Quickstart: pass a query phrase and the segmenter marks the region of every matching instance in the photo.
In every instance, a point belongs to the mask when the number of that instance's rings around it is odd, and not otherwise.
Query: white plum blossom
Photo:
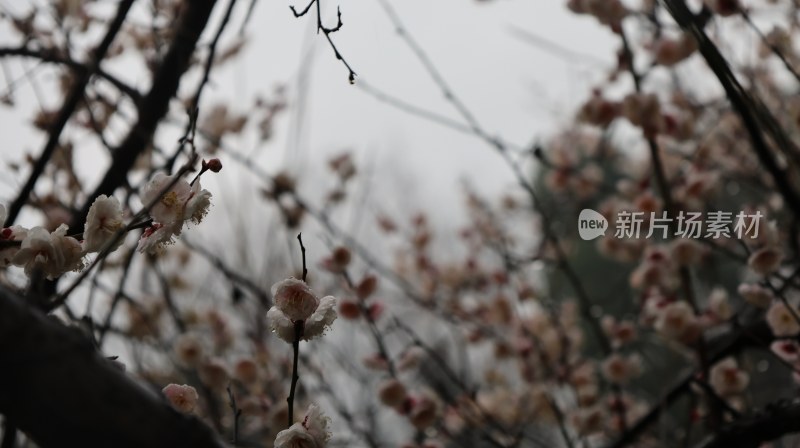
[[[305,320],[309,318],[319,305],[319,300],[304,281],[293,278],[289,278],[278,282],[272,286],[272,293],[276,307],[286,315],[291,321]]]
[[[109,197],[105,195],[100,195],[95,200],[89,210],[83,236],[84,236],[83,248],[87,252],[98,252],[113,238],[115,234],[123,228],[123,213],[119,200],[115,197]],[[123,239],[119,238],[117,242],[110,250],[114,250],[122,244]]]
[[[729,357],[719,362],[712,367],[709,374],[710,378],[709,382],[712,387],[717,393],[723,397],[739,394],[746,388],[749,382],[749,375],[739,368],[735,359]]]
[[[685,342],[690,342],[699,334],[700,326],[697,317],[691,307],[684,300],[670,303],[660,310],[655,323],[655,329],[664,336],[671,339],[676,339]]]
[[[137,250],[142,253],[146,252],[151,253],[162,247],[174,243],[174,237],[180,233],[181,229],[181,225],[180,223],[168,225],[164,225],[160,223],[154,223],[154,224],[146,228],[137,246]]]
[[[146,205],[155,202],[150,211],[150,215],[154,221],[153,225],[145,229],[137,248],[141,252],[151,252],[159,248],[174,242],[174,238],[180,235],[186,220],[198,225],[207,213],[210,206],[211,193],[200,188],[200,180],[196,179],[192,185],[183,178],[177,179],[160,172],[154,175],[144,188],[141,201]],[[169,185],[169,189],[165,191]]]
[[[56,231],[50,233],[42,227],[35,227],[28,231],[18,251],[11,260],[14,265],[23,267],[26,275],[31,276],[35,271],[40,271],[49,279],[53,279],[66,272],[80,270],[83,266],[83,251],[80,243],[74,238],[65,235],[69,227],[63,223]]]
[[[275,305],[267,312],[267,318],[274,332],[286,342],[293,343],[295,338],[295,323],[303,322],[302,340],[310,340],[322,335],[337,317],[336,308],[336,299],[332,296],[328,296],[318,299],[305,282],[292,278],[275,283],[272,289]]]
[[[24,240],[27,235],[28,231],[26,228],[17,225],[6,228],[0,228],[0,242],[19,241]],[[15,254],[20,250],[18,245],[13,246],[4,248],[0,246],[0,268],[6,267],[12,264],[12,260]],[[0,204],[0,225],[5,222],[7,216],[5,207]]]
[[[164,224],[183,221],[185,207],[190,198],[192,188],[185,179],[179,179],[175,180],[173,176],[169,176],[162,172],[158,172],[153,177],[146,185],[142,193],[142,201],[145,206],[155,202],[149,212],[154,221]],[[170,187],[168,191],[163,191],[173,182],[175,183]]]
[[[327,443],[331,435],[328,428],[329,422],[329,418],[325,416],[317,405],[311,404],[308,409],[301,422],[295,423],[289,428],[279,432],[276,437],[274,444],[274,448],[323,448]]]
[[[184,212],[184,220],[188,220],[195,224],[199,224],[206,215],[211,204],[210,199],[212,195],[210,192],[200,187],[200,180],[198,179],[192,187],[190,198],[186,205],[186,208]]]
[[[770,307],[766,314],[766,320],[773,334],[778,337],[785,337],[796,336],[800,331],[800,324],[797,319],[797,312],[793,313],[783,302],[775,301]]]

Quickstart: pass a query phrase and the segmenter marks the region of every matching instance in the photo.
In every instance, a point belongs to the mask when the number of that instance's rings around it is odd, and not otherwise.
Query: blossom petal
[[[327,296],[319,300],[319,305],[316,310],[305,322],[303,339],[310,340],[323,335],[326,329],[332,325],[333,321],[337,318],[336,305],[336,299],[332,296]]]

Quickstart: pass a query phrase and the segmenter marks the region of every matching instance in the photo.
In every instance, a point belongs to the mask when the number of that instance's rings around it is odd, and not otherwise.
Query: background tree
[[[290,7],[286,18],[309,19],[340,69],[341,80],[397,109],[474,137],[506,163],[514,186],[498,198],[465,184],[466,225],[439,225],[425,213],[367,210],[369,168],[347,150],[325,160],[322,175],[265,169],[240,147],[244,141],[270,139],[277,116],[292,105],[280,88],[237,113],[231,104],[203,102],[203,93],[214,84],[214,69],[238,57],[256,1],[77,2],[66,0],[3,13],[2,20],[15,31],[0,48],[0,57],[32,59],[50,66],[60,91],[56,103],[43,96],[33,123],[45,136],[43,148],[24,159],[6,161],[19,189],[0,211],[0,412],[3,416],[2,446],[495,446],[732,446],[789,445],[800,428],[795,390],[800,359],[797,266],[798,238],[797,58],[792,44],[797,28],[797,2],[570,0],[565,7],[602,25],[619,41],[617,64],[591,93],[569,127],[528,147],[514,144],[487,129],[387,0],[377,1],[394,29],[455,113],[455,118],[422,108],[362,80],[336,37],[345,27],[341,9],[328,17],[320,0]],[[247,210],[215,191],[215,180],[251,176],[261,187],[237,194],[259,197]],[[575,221],[583,208],[597,209],[610,223],[605,235],[591,242],[579,238]],[[642,236],[622,235],[624,219],[641,212]],[[133,63],[147,81],[131,85],[117,73]],[[706,220],[696,236],[684,233],[689,212]],[[559,45],[523,30],[530,42],[563,53]],[[7,80],[5,104],[16,107],[15,81]],[[711,224],[717,211],[731,213],[715,232]],[[666,213],[665,232],[645,233]],[[37,73],[26,73],[21,81],[40,89]],[[387,204],[403,194],[375,198]],[[266,221],[253,210],[269,209]]]

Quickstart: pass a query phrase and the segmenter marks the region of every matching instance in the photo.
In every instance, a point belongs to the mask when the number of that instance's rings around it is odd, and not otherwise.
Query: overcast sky
[[[491,195],[514,183],[499,157],[480,140],[396,110],[348,83],[346,70],[334,56],[323,36],[315,33],[315,14],[295,20],[286,2],[259,0],[246,30],[249,42],[241,58],[213,72],[210,86],[204,97],[206,105],[226,100],[235,109],[245,110],[259,93],[268,97],[276,85],[287,85],[290,109],[278,122],[274,139],[260,149],[258,161],[271,173],[286,165],[296,172],[311,173],[331,155],[348,148],[356,152],[361,164],[373,167],[377,191],[394,194],[389,200],[405,206],[404,201],[447,216],[460,207],[461,199],[460,180],[466,178]],[[567,125],[579,103],[604,73],[598,64],[612,65],[614,37],[590,18],[572,15],[561,0],[501,0],[484,2],[465,0],[389,0],[410,34],[421,45],[457,95],[468,106],[486,130],[514,144],[526,145]],[[339,49],[358,74],[357,79],[412,104],[460,120],[416,58],[396,32],[379,1],[321,0],[326,23],[334,25],[336,6],[341,8],[345,27],[333,36]],[[38,107],[30,85],[17,89],[18,108],[0,107],[0,132],[4,135],[3,154],[17,155],[24,151],[39,154],[45,137],[27,124]],[[567,53],[555,55],[520,38],[513,30],[525,30],[587,57]],[[241,0],[224,42],[235,39],[249,1]],[[135,70],[116,65],[111,68],[135,85],[146,89],[146,83]],[[0,199],[11,198],[19,179],[2,176]],[[7,70],[17,77],[34,64],[17,60],[7,63]],[[4,10],[19,11],[24,9],[21,3],[2,0]],[[225,180],[228,195],[241,187],[234,178]],[[217,21],[228,2],[220,0],[214,15]],[[251,151],[252,139],[238,142],[243,152]],[[9,42],[9,30],[0,28],[0,42]],[[87,170],[101,168],[88,160]]]

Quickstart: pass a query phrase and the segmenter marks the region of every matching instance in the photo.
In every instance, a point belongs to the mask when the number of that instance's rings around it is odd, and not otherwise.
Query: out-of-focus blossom
[[[666,66],[673,66],[688,58],[696,51],[697,47],[695,40],[690,35],[684,34],[680,38],[676,39],[666,37],[662,37],[654,43],[653,50],[655,60],[658,64]]]
[[[573,426],[580,435],[590,435],[602,431],[605,420],[605,416],[607,413],[598,405],[577,409],[570,414],[569,419]]]
[[[398,360],[397,365],[398,370],[403,371],[412,369],[418,366],[421,361],[425,355],[425,350],[421,347],[417,345],[414,345],[403,352],[400,356]]]
[[[616,384],[625,384],[632,378],[641,374],[641,360],[636,354],[626,357],[617,353],[614,353],[604,360],[601,366],[601,370],[605,378],[610,382]]]
[[[245,384],[253,384],[258,380],[259,374],[259,369],[257,364],[253,359],[248,357],[239,359],[234,365],[234,369],[233,370],[235,378]]]
[[[227,384],[230,377],[228,370],[224,362],[219,359],[210,359],[203,363],[202,363],[198,369],[198,375],[203,383],[213,389],[222,390]]]
[[[655,329],[667,338],[679,340],[683,342],[691,342],[700,334],[700,326],[697,317],[690,306],[684,301],[678,301],[669,304],[662,309],[655,322]]]
[[[378,396],[381,402],[385,405],[391,407],[399,406],[404,402],[407,396],[406,388],[403,383],[395,379],[388,379],[381,383],[378,388]]]
[[[22,241],[26,238],[28,231],[26,228],[17,225],[6,228],[0,228],[0,242],[18,241]],[[5,248],[0,248],[0,268],[6,267],[12,264],[13,256],[19,251],[20,247],[18,245]],[[0,225],[4,224],[6,217],[6,210],[4,206],[0,204]]]
[[[738,293],[748,302],[755,306],[762,308],[766,308],[771,304],[774,296],[770,290],[759,285],[743,283],[738,288]]]
[[[378,353],[371,355],[367,356],[362,359],[363,364],[368,368],[372,370],[380,371],[384,371],[388,370],[389,365],[388,360]]]
[[[800,345],[796,342],[792,340],[778,340],[771,343],[770,348],[773,353],[786,362],[791,363],[796,363],[800,358]]]
[[[748,265],[755,273],[766,276],[773,273],[778,269],[783,259],[783,253],[778,247],[764,247],[752,253],[748,260]]]
[[[800,324],[797,319],[797,310],[790,310],[782,301],[775,301],[770,307],[766,315],[766,320],[773,334],[778,337],[788,337],[797,335],[800,331]]]
[[[171,404],[180,411],[186,413],[191,413],[195,408],[199,398],[197,391],[194,387],[187,385],[170,384],[162,389],[162,391]]]
[[[174,349],[179,362],[185,366],[189,367],[193,367],[198,365],[202,359],[204,354],[204,349],[197,335],[190,333],[180,335],[175,343]]]
[[[749,375],[739,368],[734,358],[726,358],[713,366],[710,371],[709,375],[710,377],[709,382],[713,389],[721,396],[726,397],[740,393],[746,388],[749,382]]]
[[[637,334],[636,329],[633,323],[629,321],[617,321],[612,315],[605,315],[601,321],[601,325],[604,331],[615,347],[621,347],[635,340]]]
[[[705,0],[705,4],[709,7],[710,10],[719,15],[725,17],[733,15],[739,12],[740,8],[739,0]]]
[[[98,252],[114,237],[117,232],[123,229],[123,214],[121,206],[117,198],[112,196],[99,195],[92,204],[88,213],[83,236],[84,240],[83,247],[86,252]],[[123,243],[124,238],[119,238],[115,245],[110,249],[113,250]]]
[[[426,394],[422,394],[417,396],[413,396],[409,398],[410,402],[409,421],[418,429],[424,429],[430,426],[436,421],[438,412],[438,407],[433,398]]]
[[[343,318],[352,320],[353,319],[357,319],[361,314],[361,310],[359,304],[353,300],[349,299],[342,299],[339,303],[339,313]]]
[[[726,290],[720,287],[713,289],[708,298],[708,310],[714,321],[719,322],[726,321],[731,318],[733,314],[728,295]]]
[[[378,280],[374,275],[366,275],[359,283],[356,288],[356,294],[358,298],[363,300],[367,298],[373,294],[377,288]]]
[[[274,443],[274,448],[321,448],[326,445],[331,435],[328,428],[329,422],[329,418],[325,416],[317,405],[311,404],[308,409],[302,421],[294,424],[289,428],[278,433]]]

